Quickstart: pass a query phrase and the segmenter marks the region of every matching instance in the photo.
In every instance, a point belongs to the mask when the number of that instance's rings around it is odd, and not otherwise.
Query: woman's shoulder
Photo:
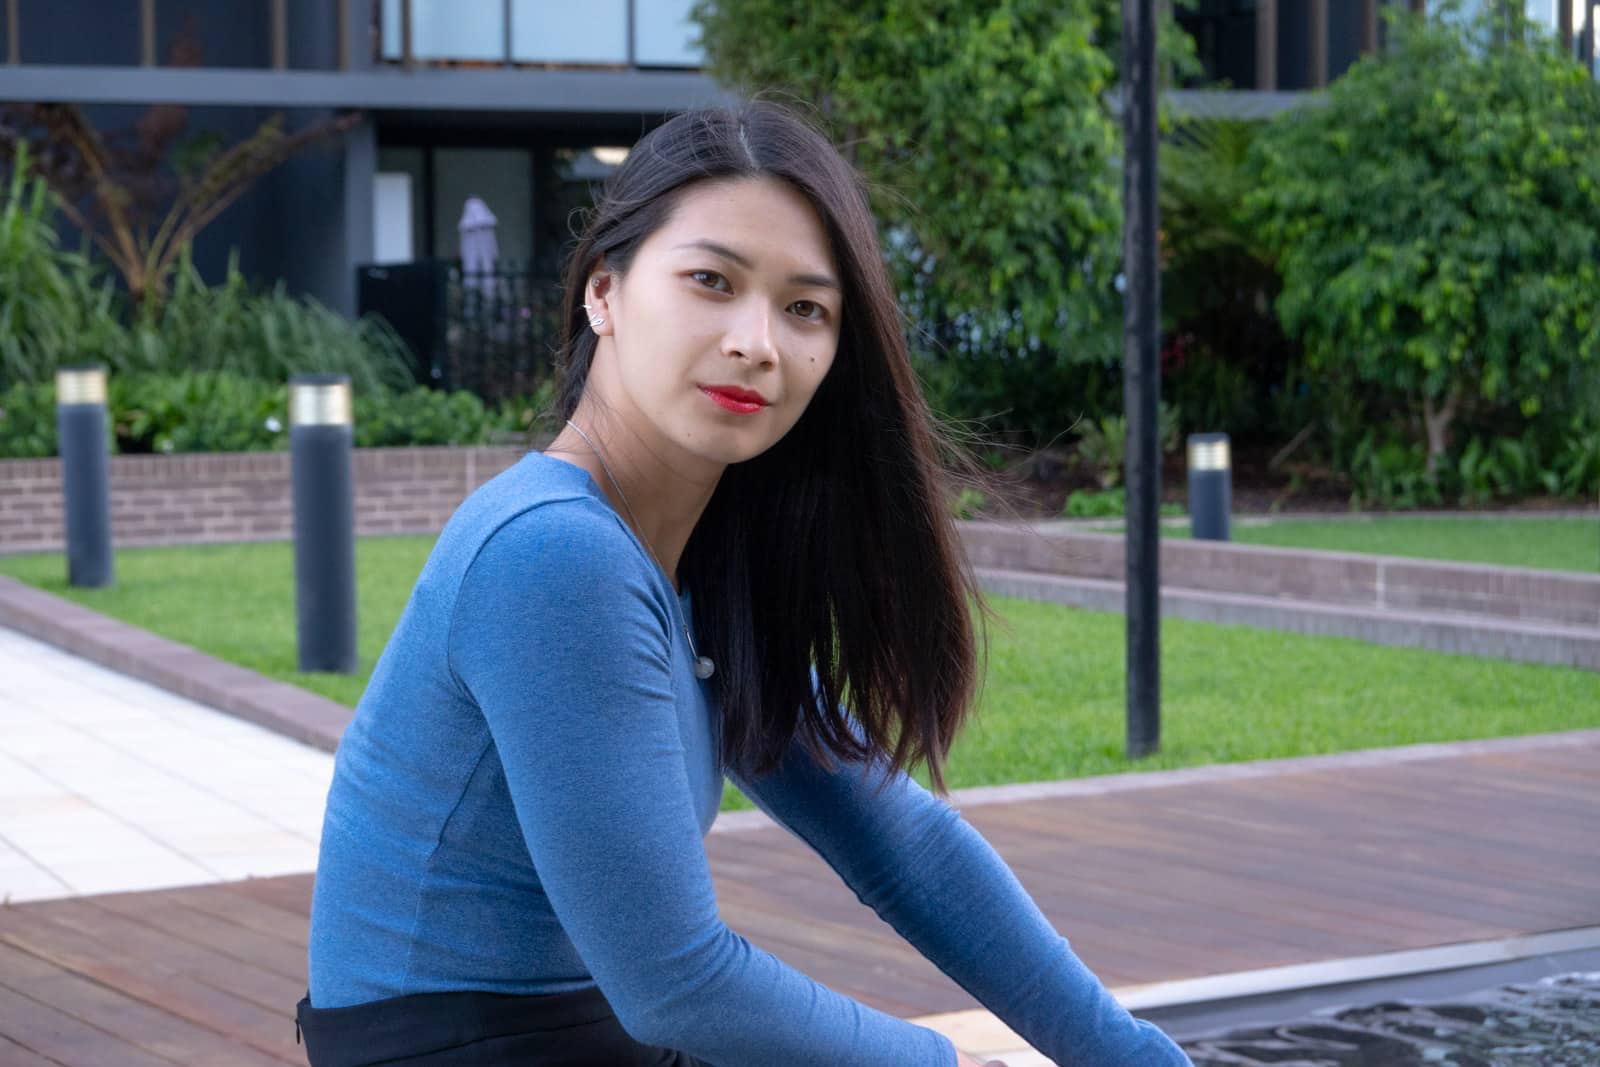
[[[528,578],[548,569],[642,569],[645,563],[627,531],[586,470],[537,452],[531,452],[472,492],[447,522],[433,553],[441,565],[460,576],[481,557],[515,566]]]

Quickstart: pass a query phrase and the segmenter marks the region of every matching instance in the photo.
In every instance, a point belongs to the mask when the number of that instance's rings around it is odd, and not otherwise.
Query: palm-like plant
[[[186,127],[185,109],[165,106],[150,109],[129,137],[107,137],[94,127],[75,104],[37,103],[8,106],[0,116],[0,159],[15,165],[27,145],[26,170],[44,180],[56,195],[60,211],[87,236],[119,272],[135,305],[164,302],[172,271],[195,237],[258,179],[309,144],[346,132],[360,121],[360,113],[349,113],[322,120],[299,132],[285,133],[283,115],[273,115],[245,140],[225,148],[211,138],[194,139],[176,151],[176,140]]]
[[[170,105],[150,106],[131,128],[107,132],[97,130],[75,104],[24,103],[0,108],[0,162],[42,179],[55,195],[56,206],[107,258],[122,277],[134,306],[142,308],[149,302],[158,312],[167,295],[170,275],[197,235],[260,178],[309,144],[344,133],[362,121],[359,111],[324,119],[294,133],[285,133],[283,116],[275,113],[240,143],[225,147],[213,134],[181,139],[189,126],[187,108]],[[174,37],[166,67],[198,67],[203,57],[192,24]]]

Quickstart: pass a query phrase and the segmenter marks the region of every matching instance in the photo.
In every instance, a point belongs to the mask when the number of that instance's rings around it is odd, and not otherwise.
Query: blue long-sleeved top
[[[723,783],[716,702],[709,684],[696,678],[682,625],[691,618],[689,589],[679,596],[586,471],[534,451],[467,498],[440,535],[338,749],[323,829],[309,943],[310,998],[315,1008],[339,1007],[408,994],[454,990],[536,994],[598,986],[631,1036],[723,1066],[947,1067],[957,1060],[948,1038],[835,993],[730,930],[719,916],[703,842],[719,809]],[[1124,1012],[1048,922],[998,855],[952,808],[904,774],[874,798],[881,764],[817,767],[797,741],[775,773],[754,780],[728,775],[761,809],[813,847],[866,903],[936,965],[1048,1057],[1076,1067],[1164,1067],[1189,1061],[1160,1031]]]

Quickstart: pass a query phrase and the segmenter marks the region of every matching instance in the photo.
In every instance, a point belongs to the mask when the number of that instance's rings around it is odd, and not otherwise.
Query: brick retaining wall
[[[1160,546],[1164,587],[1394,611],[1444,611],[1580,627],[1600,627],[1600,576],[1169,539]],[[288,452],[111,457],[113,537],[119,547],[291,538],[292,534]],[[357,535],[435,534],[468,493],[515,462],[530,446],[361,449],[354,456]],[[967,553],[974,566],[1118,582],[1124,577],[1124,544],[1121,535],[1055,532],[1011,524],[959,522]],[[58,459],[0,461],[0,553],[61,549],[63,521]]]
[[[1237,544],[1163,538],[1160,548],[1162,586],[1198,592],[1272,598],[1385,611],[1458,613],[1575,627],[1600,627],[1600,575]],[[1121,534],[1048,533],[1008,524],[975,521],[961,523],[966,552],[975,567],[1119,582],[1125,578],[1125,543]]]
[[[159,545],[291,538],[293,533],[288,452],[113,456],[110,461],[113,539],[118,546]],[[357,449],[353,460],[357,535],[436,533],[467,494],[523,456],[526,446]],[[59,459],[0,461],[0,552],[59,550],[63,547],[63,509]]]

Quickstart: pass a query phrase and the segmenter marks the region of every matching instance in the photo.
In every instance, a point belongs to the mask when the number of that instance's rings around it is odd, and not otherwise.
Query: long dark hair
[[[718,664],[712,680],[722,707],[724,764],[752,778],[772,771],[797,732],[813,758],[887,759],[886,785],[892,774],[925,761],[935,793],[945,794],[944,763],[977,698],[981,652],[968,598],[985,618],[993,617],[961,549],[947,500],[951,485],[940,457],[975,472],[931,414],[919,389],[862,179],[824,136],[784,106],[762,100],[739,107],[682,113],[645,136],[605,184],[566,268],[558,411],[563,421],[577,412],[597,344],[583,307],[585,280],[603,258],[607,268],[625,273],[640,243],[666,222],[683,190],[700,181],[761,176],[783,180],[807,198],[821,219],[842,277],[841,331],[835,360],[804,413],[783,439],[756,458],[728,466],[685,547],[677,571],[692,591],[698,644]],[[862,727],[859,740],[842,715],[844,705]]]

